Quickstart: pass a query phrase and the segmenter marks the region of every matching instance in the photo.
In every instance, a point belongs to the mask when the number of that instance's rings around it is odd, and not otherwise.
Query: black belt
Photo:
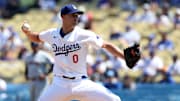
[[[62,77],[64,78],[73,80],[77,78],[75,77],[70,77],[63,75]],[[81,76],[82,79],[86,79],[88,77],[84,76]]]
[[[34,81],[41,81],[46,79],[41,79],[37,77],[33,77],[35,78],[29,78],[29,80]]]

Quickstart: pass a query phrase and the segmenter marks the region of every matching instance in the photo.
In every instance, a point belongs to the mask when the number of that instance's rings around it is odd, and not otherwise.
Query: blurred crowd
[[[87,62],[88,74],[91,79],[96,82],[101,84],[110,89],[135,89],[137,83],[165,83],[172,84],[179,83],[174,80],[173,76],[180,76],[180,60],[178,54],[174,53],[169,55],[171,58],[170,64],[166,65],[161,57],[156,53],[163,51],[173,51],[176,47],[175,43],[169,38],[170,32],[165,31],[161,31],[157,33],[151,33],[146,37],[144,38],[141,33],[136,30],[131,24],[144,23],[151,26],[148,28],[158,30],[162,26],[169,28],[173,31],[174,30],[180,30],[180,7],[180,0],[137,0],[139,1],[131,0],[122,0],[118,5],[119,9],[123,11],[128,11],[128,16],[124,19],[127,24],[124,28],[124,31],[118,31],[112,27],[110,29],[109,40],[113,41],[117,41],[125,46],[129,46],[135,43],[139,43],[145,39],[148,43],[141,48],[148,51],[147,55],[142,54],[142,57],[135,67],[131,71],[140,71],[140,76],[136,77],[133,77],[126,72],[121,78],[121,71],[129,71],[124,60],[113,56],[105,50],[92,50],[87,58]],[[33,54],[38,54],[38,56],[43,57],[42,61],[39,61],[44,63],[45,60],[43,60],[47,55],[43,54],[49,54],[49,45],[45,43],[46,44],[41,44],[35,45],[31,43],[32,49],[28,49],[24,43],[24,40],[19,35],[20,32],[18,32],[10,25],[6,27],[3,23],[0,23],[0,60],[6,62],[4,61],[23,60],[28,66],[30,56]],[[23,0],[0,0],[0,19],[11,18],[14,14],[18,13],[23,12],[32,7],[37,7],[43,10],[49,10],[53,11],[54,15],[51,20],[58,23],[61,21],[58,16],[58,11],[56,7],[59,0],[36,0],[35,4],[32,5],[27,8],[20,6]],[[95,21],[93,13],[86,10],[86,13],[81,16],[78,25],[86,29],[93,30],[96,28],[92,25]],[[97,9],[109,9],[115,7],[117,7],[116,0],[98,0],[97,5],[96,4]],[[51,70],[37,70],[41,80],[48,76]],[[95,0],[75,0],[74,2],[84,3],[88,2],[89,4]],[[33,47],[38,47],[36,51],[43,51],[43,53],[33,52]],[[24,76],[29,80],[33,81],[34,78],[28,79],[27,74]],[[40,63],[38,62],[34,60],[36,67]],[[143,11],[137,14],[139,8]],[[2,88],[0,84],[0,90],[4,90],[5,88]],[[159,37],[161,38],[158,41],[154,41]],[[4,87],[4,83],[3,79],[0,83],[2,82],[3,87]],[[80,6],[83,11],[85,8]],[[157,80],[160,75],[162,77]],[[43,65],[44,67],[47,65]]]
[[[8,19],[13,17],[15,14],[20,13],[26,13],[29,9],[34,8],[41,8],[43,10],[47,10],[47,9],[51,10],[55,8],[53,7],[56,7],[57,2],[61,0],[27,0],[29,1],[25,0],[1,0],[0,3],[0,18]]]

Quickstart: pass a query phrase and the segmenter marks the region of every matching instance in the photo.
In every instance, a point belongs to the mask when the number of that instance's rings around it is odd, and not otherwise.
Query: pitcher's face
[[[76,13],[72,13],[74,14],[70,14],[62,15],[63,23],[64,24],[70,26],[76,26],[78,22],[78,20],[80,15]]]

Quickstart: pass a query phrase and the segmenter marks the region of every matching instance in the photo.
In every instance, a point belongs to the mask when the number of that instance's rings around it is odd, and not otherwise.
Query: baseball
[[[28,23],[24,23],[22,27],[23,29],[28,31],[29,29],[30,31],[30,25]]]

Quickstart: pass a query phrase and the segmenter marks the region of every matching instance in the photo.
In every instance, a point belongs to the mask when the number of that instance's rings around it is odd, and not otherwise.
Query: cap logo
[[[77,9],[78,8],[74,5],[72,5],[73,9]]]

